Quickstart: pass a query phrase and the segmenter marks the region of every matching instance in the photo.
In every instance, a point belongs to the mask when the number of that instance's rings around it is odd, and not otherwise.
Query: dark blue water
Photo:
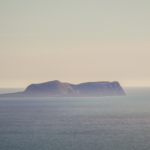
[[[131,93],[131,89],[127,89],[129,94],[125,97],[117,97],[95,98],[20,98],[16,99],[14,98],[0,99],[0,150],[150,150],[150,94],[149,90],[144,94],[139,95],[138,91],[136,96],[135,88]],[[144,88],[143,92],[145,92]]]

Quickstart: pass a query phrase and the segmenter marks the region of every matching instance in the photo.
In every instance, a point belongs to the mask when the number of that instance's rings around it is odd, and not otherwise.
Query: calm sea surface
[[[150,88],[124,88],[127,94],[127,97],[117,97],[95,98],[4,98],[0,98],[0,150],[150,150]],[[1,94],[9,89],[0,89]],[[10,88],[8,92],[11,92]]]

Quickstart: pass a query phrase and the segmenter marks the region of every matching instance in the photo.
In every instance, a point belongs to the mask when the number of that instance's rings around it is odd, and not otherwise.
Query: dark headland
[[[53,81],[37,84],[32,84],[28,86],[25,90],[26,91],[14,93],[0,94],[0,97],[96,97],[115,96],[124,96],[126,95],[123,89],[117,81],[111,82],[103,82],[105,81],[99,82],[89,82],[78,84],[77,85],[68,83],[63,83],[57,80],[54,81]]]

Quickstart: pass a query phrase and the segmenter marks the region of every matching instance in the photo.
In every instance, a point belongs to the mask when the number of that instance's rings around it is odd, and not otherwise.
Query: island
[[[63,83],[57,80],[53,80],[55,81],[44,82],[46,83],[34,84],[32,84],[28,86],[25,90],[26,91],[14,93],[0,94],[0,98],[3,97],[11,98],[16,97],[97,97],[116,96],[124,96],[126,95],[123,89],[117,81],[111,82],[106,81],[96,82],[89,82],[78,84]]]

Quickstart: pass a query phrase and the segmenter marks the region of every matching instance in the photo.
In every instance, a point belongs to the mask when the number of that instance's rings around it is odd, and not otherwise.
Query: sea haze
[[[128,96],[122,97],[89,98],[0,98],[0,149],[5,150],[79,150],[146,150],[150,149],[150,88],[143,87],[145,88],[123,88]]]
[[[12,93],[16,92],[20,92],[25,90],[25,88],[0,88],[0,94]]]

